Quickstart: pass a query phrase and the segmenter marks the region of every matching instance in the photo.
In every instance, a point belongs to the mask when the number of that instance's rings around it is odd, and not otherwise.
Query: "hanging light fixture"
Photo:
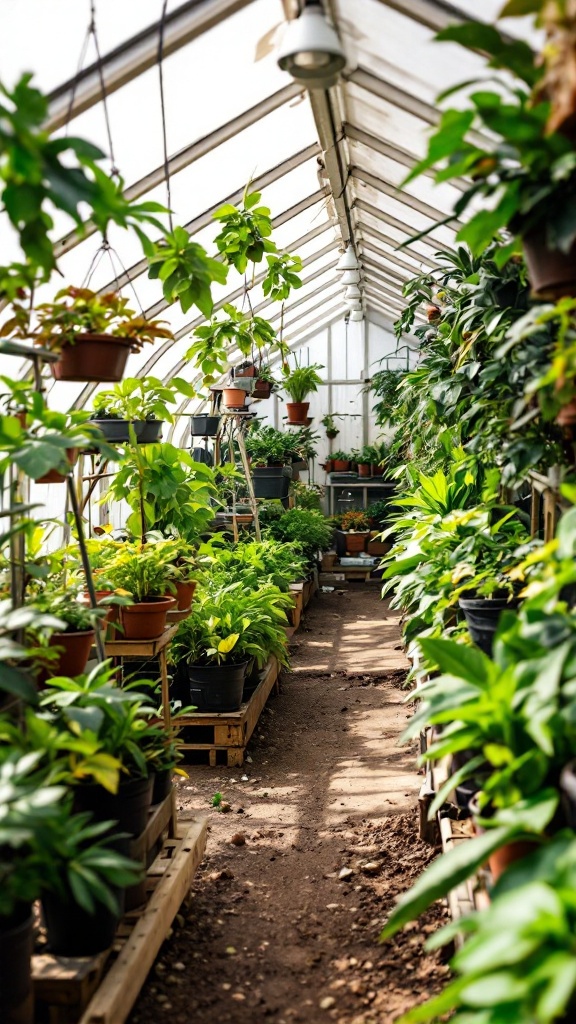
[[[353,247],[349,244],[337,263],[336,268],[339,271],[359,270],[359,265]]]
[[[354,299],[356,300],[361,298],[361,292],[358,286],[355,284],[347,287],[345,291],[345,299]]]
[[[339,38],[334,28],[327,22],[320,0],[306,0],[299,16],[287,24],[277,59],[280,68],[286,71],[298,82],[310,89],[328,89],[337,83],[340,71],[345,67],[346,59]]]
[[[344,272],[340,280],[343,285],[355,285],[359,284],[360,278],[360,274],[359,270],[348,270]]]

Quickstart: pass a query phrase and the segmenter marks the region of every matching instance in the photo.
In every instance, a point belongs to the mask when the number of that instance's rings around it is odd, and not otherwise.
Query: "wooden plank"
[[[132,840],[130,847],[130,857],[139,861],[145,861],[146,855],[160,838],[163,832],[169,825],[173,818],[175,805],[175,792],[174,787],[168,797],[159,804],[153,807],[145,830],[141,835]]]
[[[168,627],[161,636],[147,641],[129,640],[123,639],[105,642],[105,653],[107,657],[154,657],[170,643],[177,631],[179,625],[175,624]]]
[[[160,879],[149,902],[117,959],[104,979],[80,1020],[79,1024],[124,1024],[134,1004],[158,953],[175,916],[190,888],[193,878],[202,859],[206,843],[207,819],[201,818],[187,825],[185,835],[169,867]]]

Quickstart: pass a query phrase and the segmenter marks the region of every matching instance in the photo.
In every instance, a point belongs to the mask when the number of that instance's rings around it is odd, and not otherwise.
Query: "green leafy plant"
[[[332,460],[339,461],[345,461],[349,462],[351,458],[350,453],[345,452],[341,450],[336,450],[338,451],[333,452],[331,456]]]
[[[331,526],[320,512],[296,507],[286,511],[280,518],[270,523],[266,528],[266,536],[286,542],[298,542],[310,558],[314,557],[319,550],[326,550],[331,546],[333,531]]]
[[[53,301],[39,304],[32,310],[31,305],[18,302],[12,304],[13,316],[6,321],[0,330],[0,337],[13,336],[32,339],[36,344],[56,352],[60,351],[63,344],[74,344],[81,333],[109,334],[115,337],[130,339],[132,351],[138,352],[144,343],[152,342],[158,338],[173,339],[172,332],[161,325],[162,321],[148,321],[143,314],[136,315],[128,306],[128,300],[119,294],[112,292],[102,295],[89,289],[70,286],[57,292]],[[32,311],[37,323],[32,327]]]
[[[174,533],[186,541],[195,542],[214,517],[214,504],[217,500],[217,489],[213,470],[204,464],[193,460],[190,454],[167,443],[156,443],[131,447],[118,472],[113,478],[104,500],[126,500],[132,510],[126,521],[127,528],[136,536],[144,537],[149,530],[160,530],[164,536]]]
[[[218,209],[213,216],[221,223],[221,229],[215,240],[216,246],[228,264],[234,266],[239,273],[244,274],[249,262],[256,264],[261,262],[266,253],[277,253],[276,245],[271,239],[272,229],[271,210],[267,207],[259,205],[261,197],[260,192],[248,193],[248,185],[243,196],[242,207],[236,207],[231,204],[226,204]]]
[[[125,544],[107,565],[105,570],[107,579],[119,590],[130,594],[138,603],[154,597],[162,597],[169,591],[174,591],[175,566],[170,563],[170,555],[161,544],[131,545]]]
[[[304,402],[309,394],[317,392],[318,388],[323,382],[317,371],[323,368],[320,364],[313,364],[306,366],[296,366],[291,370],[286,363],[283,367],[283,389],[289,395],[293,402]]]
[[[141,378],[125,378],[112,388],[98,392],[93,401],[94,419],[121,419],[129,421],[139,421],[160,420],[174,422],[173,412],[167,407],[176,403],[176,394],[182,394],[189,398],[195,397],[196,393],[193,387],[181,378],[174,378],[166,384],[156,377],[145,377]]]
[[[303,283],[299,275],[302,270],[302,262],[301,257],[285,253],[278,255],[267,255],[268,270],[262,284],[263,294],[277,301],[285,301],[289,296],[292,290],[301,288]]]
[[[256,466],[265,466],[272,463],[278,463],[283,464],[288,462],[294,449],[293,435],[277,430],[269,425],[255,423],[248,432],[245,439],[246,451]]]
[[[326,432],[326,436],[330,439],[334,439],[340,432],[336,424],[335,419],[339,414],[326,414],[321,421],[322,426],[324,426]]]
[[[278,347],[283,352],[283,347],[277,338],[276,332],[270,322],[249,312],[245,313],[230,304],[224,304],[223,309],[225,317],[214,317],[209,324],[197,327],[194,332],[195,341],[188,350],[185,357],[201,369],[204,375],[204,384],[214,383],[218,376],[225,372],[230,351],[234,347],[245,356],[251,355],[256,350]]]
[[[219,261],[208,256],[205,250],[199,243],[192,241],[188,231],[180,226],[176,226],[173,230],[165,233],[161,241],[155,245],[148,256],[149,270],[149,278],[161,280],[164,298],[169,303],[178,301],[184,314],[194,305],[207,317],[211,316],[213,308],[211,285],[215,282],[222,285],[226,283],[228,268]]]

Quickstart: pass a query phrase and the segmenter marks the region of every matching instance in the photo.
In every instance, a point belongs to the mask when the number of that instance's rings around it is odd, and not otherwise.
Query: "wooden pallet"
[[[229,767],[243,765],[245,750],[268,698],[273,688],[279,693],[279,668],[277,660],[272,656],[268,662],[266,674],[248,701],[242,705],[239,711],[223,713],[197,713],[179,718],[179,725],[186,729],[194,730],[198,736],[198,741],[180,743],[181,751],[192,751],[205,752],[208,763],[212,766],[223,764]]]
[[[124,1024],[134,1004],[181,904],[188,893],[194,876],[203,857],[206,842],[207,818],[197,817],[192,820],[179,819],[176,837],[165,839],[161,850],[147,872],[147,901],[143,907],[126,914],[120,923],[113,949],[94,957],[67,958],[44,955],[33,957],[32,965],[38,1024]]]
[[[450,892],[448,896],[448,903],[452,919],[456,921],[473,911],[482,909],[488,905],[488,899],[482,871],[462,883]],[[446,853],[474,837],[470,819],[455,821],[446,817],[438,819],[442,843],[442,852]],[[462,936],[458,935],[455,941],[458,948],[462,945]]]

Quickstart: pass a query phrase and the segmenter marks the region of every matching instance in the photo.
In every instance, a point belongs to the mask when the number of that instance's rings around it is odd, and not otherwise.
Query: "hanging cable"
[[[108,99],[103,71],[103,63],[99,44],[96,20],[96,5],[95,0],[90,0],[91,21],[89,30],[94,40],[94,44],[97,58],[97,71],[100,85],[106,130],[107,134],[111,165],[110,176],[119,176],[119,171],[116,165],[108,106]]]
[[[164,34],[168,0],[163,0],[159,31],[158,55],[157,60],[158,64],[161,110],[163,145],[164,169],[164,176],[166,184],[167,203],[170,232],[174,229],[172,212],[171,187],[169,161],[167,139],[167,131],[165,101],[163,65],[164,47]]]

